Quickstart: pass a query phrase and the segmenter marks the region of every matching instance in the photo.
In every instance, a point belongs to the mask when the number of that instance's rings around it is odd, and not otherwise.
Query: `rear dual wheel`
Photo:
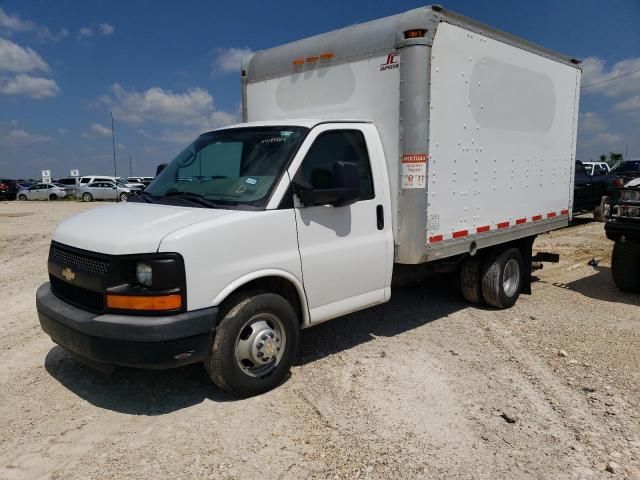
[[[277,294],[262,292],[248,292],[237,295],[227,303],[226,312],[217,327],[204,363],[206,369],[213,382],[222,389],[234,395],[243,397],[256,395],[269,391],[277,386],[286,378],[296,353],[299,339],[299,327],[296,313],[287,300]]]
[[[521,292],[523,284],[523,259],[520,250],[516,248],[512,248],[502,251],[494,251],[485,257],[478,255],[465,259],[461,267],[461,287],[464,298],[472,304],[486,304],[493,307],[503,309],[510,308],[517,300]]]

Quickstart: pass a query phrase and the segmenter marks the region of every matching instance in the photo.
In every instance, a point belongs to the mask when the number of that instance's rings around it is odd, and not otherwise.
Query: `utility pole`
[[[626,147],[625,158],[623,159],[628,160],[629,156],[628,158],[628,144],[627,142]]]
[[[113,114],[114,113],[110,112],[111,118],[112,141],[113,152],[114,172],[114,183],[117,176],[117,170],[116,155],[115,140],[114,121]],[[117,186],[117,182],[116,185],[116,202],[118,202]]]
[[[117,173],[116,154],[115,141],[114,120],[113,114],[114,113],[110,112],[111,116],[111,120],[112,140],[113,155],[114,171],[114,177],[117,177]]]

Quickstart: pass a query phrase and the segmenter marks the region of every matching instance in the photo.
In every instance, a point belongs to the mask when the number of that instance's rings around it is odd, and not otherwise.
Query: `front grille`
[[[55,246],[51,246],[49,254],[49,261],[56,263],[60,265],[73,267],[76,269],[103,277],[107,277],[109,270],[109,265],[108,261],[87,255],[61,249]]]
[[[97,313],[104,311],[103,293],[97,292],[73,285],[67,283],[50,274],[50,280],[51,288],[54,294],[63,300],[73,305]]]

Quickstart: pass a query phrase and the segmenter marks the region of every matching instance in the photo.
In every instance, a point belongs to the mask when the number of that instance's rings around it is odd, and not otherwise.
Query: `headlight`
[[[152,269],[150,264],[142,262],[138,262],[136,266],[136,279],[140,284],[148,287],[152,287]]]

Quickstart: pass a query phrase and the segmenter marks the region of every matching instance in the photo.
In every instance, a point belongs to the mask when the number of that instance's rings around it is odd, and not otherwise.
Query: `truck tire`
[[[240,293],[229,301],[210,344],[204,364],[211,380],[220,388],[236,396],[245,397],[261,394],[270,390],[282,383],[289,371],[297,350],[299,339],[299,326],[297,316],[289,302],[277,294],[256,291]]]
[[[520,250],[516,248],[510,248],[502,252],[498,251],[488,256],[484,263],[481,282],[482,288],[482,295],[486,303],[491,306],[502,309],[510,308],[515,303],[519,296],[523,285],[523,259]]]
[[[460,272],[460,286],[464,299],[473,304],[483,304],[481,280],[483,262],[483,258],[477,255],[475,256],[469,256],[463,261]]]
[[[635,292],[640,292],[640,243],[632,242],[624,242],[616,241],[613,248],[611,269],[614,282],[617,287],[622,291]]]

